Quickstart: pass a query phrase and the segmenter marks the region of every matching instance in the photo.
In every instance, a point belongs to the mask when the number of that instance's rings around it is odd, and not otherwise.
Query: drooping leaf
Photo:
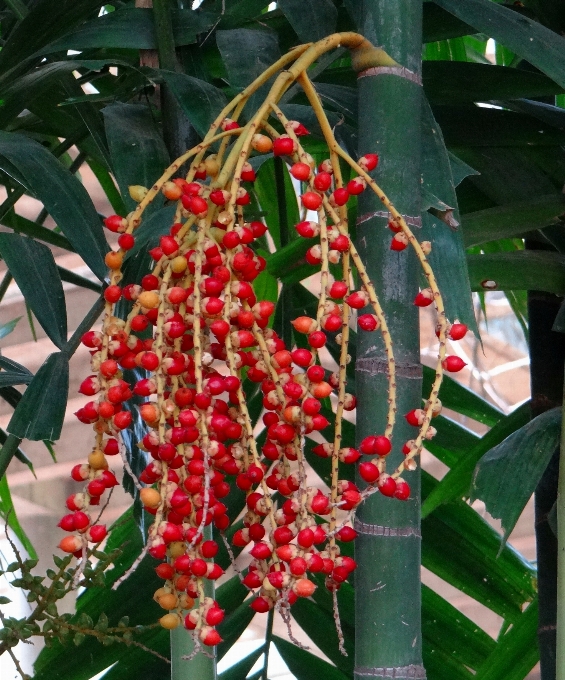
[[[310,0],[306,4],[300,0],[279,0],[277,7],[281,9],[301,41],[306,42],[313,42],[321,39],[335,32],[338,13],[334,3],[330,0]]]
[[[501,520],[505,540],[511,532],[522,511],[533,492],[559,442],[561,422],[561,410],[556,408],[540,415],[513,433],[483,456],[477,464],[473,478],[471,496],[473,500],[480,498],[485,504],[488,511],[492,516]]]
[[[128,191],[129,185],[141,185],[149,188],[163,172],[169,163],[168,153],[148,107],[136,104],[117,103],[103,108],[106,136],[108,141],[113,169],[125,204],[128,210],[133,210],[136,206]],[[157,197],[150,209],[155,210],[162,205],[164,199]]]
[[[530,404],[527,402],[505,417],[474,445],[445,476],[425,500],[422,507],[422,516],[426,516],[440,505],[459,498],[468,494],[472,483],[475,466],[485,454],[530,421]]]
[[[99,279],[103,280],[107,273],[104,257],[109,248],[103,235],[101,222],[86,190],[77,178],[73,175],[42,145],[20,134],[0,132],[0,154],[16,167],[25,179],[27,187],[43,204],[74,248]]]
[[[22,439],[55,441],[59,439],[64,418],[68,392],[69,380],[69,371],[68,358],[64,352],[58,352],[50,355],[37,372],[18,404],[7,427],[8,432]]]
[[[565,88],[565,39],[546,27],[501,5],[485,0],[467,0],[463,3],[456,0],[433,0],[436,4],[448,11],[458,18],[474,27],[478,32],[483,33],[499,42],[536,67],[560,85]]]
[[[61,349],[66,342],[67,330],[67,319],[64,295],[61,281],[52,252],[48,247],[29,238],[13,233],[1,233],[0,238],[0,252],[23,295],[46,333],[56,346]]]
[[[452,320],[457,319],[468,325],[470,329],[478,335],[478,331],[470,292],[463,239],[461,231],[456,225],[453,229],[435,214],[429,212],[423,214],[423,224],[420,238],[432,242],[432,249],[428,259],[436,275],[438,285],[443,294],[447,317]],[[452,206],[452,211],[455,222],[459,223],[460,219],[457,208],[457,198],[449,159],[441,131],[428,104],[424,102],[422,113],[422,166],[423,188],[428,191],[439,196],[441,200]]]

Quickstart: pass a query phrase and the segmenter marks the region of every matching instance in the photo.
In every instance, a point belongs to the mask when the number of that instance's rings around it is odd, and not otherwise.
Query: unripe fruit
[[[180,618],[178,614],[172,613],[168,613],[160,618],[159,622],[162,627],[168,630],[172,630],[178,627],[180,623]]]
[[[155,489],[148,487],[140,490],[140,499],[142,503],[145,507],[152,508],[158,508],[161,501],[161,497],[159,492]]]
[[[130,196],[135,202],[140,203],[144,199],[148,192],[148,190],[146,187],[139,185],[129,185],[128,189]]]
[[[147,309],[153,309],[159,306],[159,295],[154,291],[148,291],[146,290],[139,295],[137,300],[141,306]]]
[[[307,334],[312,333],[315,329],[317,324],[315,320],[309,317],[302,316],[295,319],[291,322],[295,330],[300,333]]]
[[[269,152],[273,148],[273,144],[272,140],[268,137],[264,135],[260,134],[256,134],[252,137],[251,144],[252,148],[260,153],[265,153]]]
[[[305,578],[298,579],[293,585],[292,589],[295,594],[300,597],[310,597],[315,591],[317,586],[310,580]]]
[[[83,544],[82,539],[77,536],[73,535],[74,536],[66,536],[59,542],[58,546],[63,552],[70,553],[74,553],[81,549]]]

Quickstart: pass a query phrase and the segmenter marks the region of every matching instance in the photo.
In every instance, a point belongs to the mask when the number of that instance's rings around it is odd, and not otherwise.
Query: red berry
[[[282,136],[274,140],[273,145],[273,155],[278,156],[291,155],[296,149],[296,145],[293,139],[286,135],[282,135]]]
[[[290,174],[296,179],[302,181],[306,181],[310,178],[311,171],[310,167],[306,163],[299,162],[291,166],[290,170]]]
[[[408,484],[404,480],[398,479],[396,483],[396,489],[394,495],[397,499],[402,500],[407,500],[410,495],[410,488]]]
[[[330,198],[333,203],[338,206],[342,206],[346,204],[349,199],[349,193],[347,189],[342,187],[335,190]]]
[[[359,464],[359,473],[362,479],[367,483],[372,484],[378,479],[379,475],[379,470],[377,466],[370,462],[363,462]]]
[[[448,336],[451,340],[456,341],[462,339],[466,334],[469,328],[464,324],[455,322],[451,327],[449,331]]]
[[[445,370],[449,372],[458,372],[462,370],[467,364],[459,357],[455,355],[450,355],[443,360],[442,365]]]
[[[316,349],[323,347],[326,343],[327,339],[325,333],[322,331],[315,331],[308,335],[308,342],[310,346]]]
[[[383,495],[391,497],[394,496],[396,489],[396,483],[394,479],[385,473],[379,476],[378,485],[379,490]]]
[[[327,191],[330,187],[332,182],[332,175],[327,172],[319,172],[314,179],[314,186],[318,191],[323,192]]]
[[[315,192],[309,191],[302,194],[301,199],[303,206],[309,210],[318,210],[322,204],[323,200],[321,195]]]

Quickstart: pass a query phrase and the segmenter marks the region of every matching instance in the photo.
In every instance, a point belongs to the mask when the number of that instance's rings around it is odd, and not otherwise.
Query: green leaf
[[[433,105],[451,105],[466,102],[485,102],[497,100],[540,97],[560,94],[564,89],[541,73],[506,67],[458,61],[424,61],[422,67],[422,78],[426,96]]]
[[[463,385],[457,382],[448,376],[445,376],[440,391],[440,398],[445,407],[467,416],[484,424],[492,426],[498,422],[504,415],[504,413]],[[423,366],[423,394],[426,398],[430,391],[435,374],[432,368]]]
[[[422,589],[422,627],[424,664],[430,678],[435,677],[434,669],[449,666],[449,677],[473,677],[465,673],[466,667],[476,670],[496,647],[496,642],[476,624],[466,617],[446,600],[423,584]]]
[[[103,280],[107,272],[104,257],[109,248],[104,237],[99,217],[86,190],[78,179],[73,175],[42,145],[19,134],[0,132],[0,153],[12,163],[25,178],[27,186],[43,204],[58,226],[76,250],[99,279]]]
[[[123,215],[127,214],[127,210],[113,179],[106,168],[99,162],[92,158],[88,158],[87,162],[107,197],[115,213],[119,215]]]
[[[71,244],[65,236],[43,226],[11,211],[3,218],[4,224],[18,233],[24,234],[32,238],[70,251],[74,250]]]
[[[216,41],[223,61],[227,70],[230,86],[238,91],[242,90],[259,76],[270,66],[280,58],[280,52],[277,33],[270,31],[241,28],[230,30],[222,30],[216,31]],[[274,78],[266,83],[251,97],[244,110],[248,118],[253,114],[266,95]]]
[[[477,464],[485,454],[530,421],[530,403],[527,402],[505,417],[474,445],[445,476],[425,500],[422,507],[422,517],[426,516],[440,505],[462,497],[468,495],[473,479],[473,473]]]
[[[255,663],[264,651],[264,645],[261,646],[226,670],[219,674],[218,680],[241,680],[247,677],[248,673],[255,664]]]
[[[162,138],[156,126],[149,108],[144,105],[117,103],[103,108],[106,136],[108,141],[113,168],[126,208],[131,211],[137,205],[130,196],[128,188],[131,184],[151,187],[169,164],[169,157]],[[163,204],[163,198],[157,198],[151,206],[151,210],[156,210]]]
[[[306,4],[301,0],[279,0],[277,6],[284,14],[301,41],[306,43],[320,40],[336,31],[338,12],[332,0],[309,0]]]
[[[463,224],[463,238],[467,247],[478,245],[495,239],[516,237],[529,231],[542,228],[548,225],[560,223],[558,217],[565,212],[565,199],[560,192],[539,197],[531,200],[518,202],[465,214],[462,218]]]
[[[0,514],[26,550],[30,558],[37,559],[37,554],[33,545],[20,523],[15,510],[11,496],[10,490],[8,484],[7,475],[4,474],[0,479]]]
[[[0,72],[5,73],[11,68],[21,64],[44,45],[60,36],[77,24],[82,22],[103,5],[104,1],[96,0],[78,0],[69,5],[58,0],[42,0],[35,4],[29,13],[10,34],[8,39],[3,46],[0,58]]]
[[[0,252],[23,295],[46,333],[56,346],[61,349],[66,342],[67,330],[67,320],[64,293],[61,281],[52,252],[48,247],[33,240],[17,234],[3,233],[0,236]]]
[[[153,73],[156,78],[164,80],[170,87],[187,117],[200,136],[205,136],[211,124],[228,102],[222,91],[206,81],[184,74],[161,70],[154,70]]]
[[[157,49],[153,13],[151,9],[127,7],[110,13],[83,24],[79,27],[38,51],[38,54],[47,54],[68,49],[83,50],[96,48],[143,49]],[[188,10],[172,10],[172,21],[175,44],[180,47],[196,42],[198,35],[212,27],[218,18],[215,14]]]
[[[428,515],[422,522],[422,564],[438,576],[509,621],[515,622],[522,612],[523,605],[534,598],[536,591],[535,569],[516,551],[507,544],[501,548],[500,535],[472,508],[462,501],[457,501],[445,505]],[[424,499],[438,483],[425,471],[422,475],[422,490]]]
[[[339,650],[339,644],[332,610],[328,611],[320,608],[318,602],[310,599],[301,599],[292,607],[292,614],[298,624],[303,628],[310,638],[340,671],[348,677],[352,676],[354,668],[354,629],[348,628],[343,630],[345,646],[348,655],[344,657]],[[325,586],[321,584],[317,588],[324,588]]]
[[[537,644],[538,612],[538,602],[536,598],[528,607],[507,633],[501,638],[493,651],[485,661],[474,677],[475,680],[522,680],[531,670],[539,659],[539,652]]]
[[[335,667],[311,653],[298,647],[287,641],[273,634],[273,641],[277,649],[291,672],[297,680],[311,680],[317,677],[324,678],[324,680],[347,680],[350,676],[343,673]]]
[[[473,27],[461,21],[448,12],[431,2],[424,2],[423,7],[423,43],[433,42],[475,33]],[[346,4],[353,4],[357,0],[346,0]]]
[[[424,213],[421,234],[418,238],[431,241],[432,249],[428,259],[436,275],[439,287],[443,294],[447,316],[451,321],[458,319],[478,335],[470,289],[462,234],[460,229],[452,229],[441,219],[430,213]],[[457,199],[450,161],[440,129],[427,102],[424,102],[422,113],[422,166],[423,188],[438,196],[452,207],[452,215],[456,222],[460,220],[457,208]]]
[[[281,193],[282,188],[277,183],[277,177],[275,171],[275,159],[271,158],[261,165],[254,187],[260,208],[265,213],[269,228],[269,232],[278,250],[281,246],[281,229],[285,223],[290,226],[290,236],[291,240],[294,233],[294,225],[298,223],[300,218],[298,204],[295,191],[287,168],[283,165],[283,174],[284,194],[287,198],[284,203],[284,213],[279,212],[279,203],[277,198]],[[270,270],[272,275],[278,278],[277,274]],[[294,260],[288,259],[287,266]],[[296,239],[297,244],[304,239]]]
[[[553,454],[559,443],[561,424],[561,410],[556,408],[540,415],[513,433],[483,456],[478,462],[474,473],[471,497],[473,501],[479,497],[485,503],[487,510],[492,516],[501,520],[505,541],[511,532],[522,511],[535,489]]]
[[[475,255],[467,255],[469,274],[472,289],[476,291],[487,290],[536,290],[545,291],[561,295],[565,295],[565,256],[557,253],[546,251],[516,251],[514,252],[503,252]]]
[[[22,317],[21,316],[5,323],[0,325],[0,339],[2,339],[8,335],[12,332],[19,321]]]
[[[7,427],[8,432],[22,439],[55,441],[59,438],[64,418],[68,392],[69,380],[68,358],[64,352],[58,352],[50,355],[37,372],[18,404]]]
[[[249,602],[243,602],[236,610],[226,617],[218,627],[218,631],[224,641],[217,646],[217,655],[218,661],[221,660],[237,639],[239,638],[250,623],[255,614],[254,610],[249,606]]]
[[[529,62],[551,78],[562,87],[565,87],[565,39],[553,31],[540,24],[505,7],[487,0],[467,0],[463,3],[458,0],[433,0],[436,4],[448,11],[461,20],[471,25],[479,32],[489,36]]]

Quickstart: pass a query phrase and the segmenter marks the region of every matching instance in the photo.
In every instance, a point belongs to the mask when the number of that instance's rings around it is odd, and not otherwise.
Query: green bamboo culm
[[[355,680],[369,677],[426,678],[422,662],[420,561],[421,549],[420,524],[420,474],[416,471],[402,474],[412,489],[410,500],[404,502],[374,494],[358,510],[355,528],[359,533],[355,546],[355,556],[358,566],[355,577]],[[359,121],[359,156],[376,151],[381,159],[373,174],[416,233],[420,212],[420,152],[422,3],[411,0],[363,0],[355,4],[356,21],[361,32],[374,45],[382,47],[399,65],[364,64],[358,75]],[[402,414],[421,406],[421,378],[418,313],[413,301],[418,289],[418,262],[410,249],[400,252],[390,251],[392,233],[386,228],[388,217],[379,199],[371,192],[365,192],[359,199],[357,225],[357,247],[375,287],[388,320],[396,361],[398,410],[393,436],[393,450],[387,459],[387,470],[393,471],[403,460],[402,444],[415,436],[414,429],[405,422]],[[375,341],[376,334],[359,333],[356,370],[358,443],[368,435],[383,433],[386,419],[388,386],[384,345]]]

